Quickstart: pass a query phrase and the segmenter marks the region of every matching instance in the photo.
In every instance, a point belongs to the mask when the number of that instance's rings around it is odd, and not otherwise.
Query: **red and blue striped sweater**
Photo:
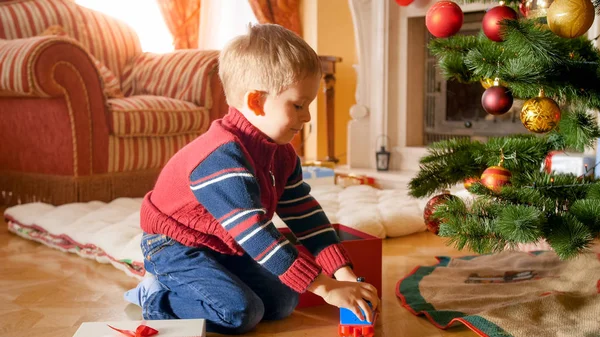
[[[236,109],[230,108],[229,112],[223,119],[213,122],[209,130],[176,153],[168,162],[160,173],[154,189],[145,196],[141,210],[141,227],[145,232],[153,234],[164,234],[185,245],[192,246],[206,246],[220,253],[242,255],[245,251],[260,264],[279,277],[282,282],[298,292],[304,292],[321,271],[331,276],[337,269],[352,264],[333,228],[318,202],[310,194],[310,186],[303,182],[300,161],[291,145],[278,145],[256,128]],[[302,254],[278,231],[271,221],[275,211],[316,259]]]

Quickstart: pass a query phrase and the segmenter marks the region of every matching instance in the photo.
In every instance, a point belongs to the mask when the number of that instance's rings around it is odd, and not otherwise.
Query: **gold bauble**
[[[544,96],[543,90],[541,90],[539,96],[528,100],[524,104],[521,111],[520,119],[523,124],[529,131],[537,133],[545,133],[551,131],[559,123],[561,116],[561,112],[557,103],[550,98]]]
[[[480,82],[483,88],[486,89],[491,88],[489,87],[494,86],[495,79],[489,78],[483,78],[485,79],[481,79]],[[503,81],[499,81],[499,84],[495,84],[501,86],[508,87],[508,85]]]
[[[553,0],[521,0],[519,7],[521,13],[525,15],[529,19],[533,19],[537,18],[546,17],[548,8],[552,4]]]
[[[550,30],[555,34],[564,38],[573,38],[578,37],[586,33],[594,22],[595,14],[595,8],[590,0],[555,0],[548,9],[547,14],[547,20]]]

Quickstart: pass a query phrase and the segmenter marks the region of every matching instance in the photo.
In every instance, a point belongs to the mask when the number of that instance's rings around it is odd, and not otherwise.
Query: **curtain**
[[[271,23],[278,24],[292,31],[301,36],[301,29],[299,11],[299,4],[300,0],[249,0],[252,9],[259,23]]]
[[[175,49],[193,49],[198,48],[198,40],[200,13],[201,0],[157,0],[159,4],[161,12],[170,31],[173,36],[173,44]]]

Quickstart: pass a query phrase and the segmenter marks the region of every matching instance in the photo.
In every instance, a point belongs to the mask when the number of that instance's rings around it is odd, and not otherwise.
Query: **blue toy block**
[[[343,325],[372,325],[372,322],[368,322],[365,318],[365,320],[360,320],[353,312],[348,309],[344,308],[340,308],[340,324]],[[361,309],[362,314],[366,317],[366,316],[363,310]]]
[[[344,308],[340,308],[340,324],[343,325],[372,325],[373,323],[366,320],[366,315],[364,311],[360,309],[362,314],[365,319],[365,320],[360,320],[351,310]],[[367,303],[372,310],[372,308],[371,303],[367,301]]]

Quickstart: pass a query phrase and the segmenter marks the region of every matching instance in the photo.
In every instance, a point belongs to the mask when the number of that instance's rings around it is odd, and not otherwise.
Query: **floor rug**
[[[556,254],[548,251],[531,253],[512,251],[505,251],[497,254],[465,257],[460,258],[438,257],[439,263],[433,266],[419,266],[397,283],[396,294],[402,301],[405,308],[416,315],[423,315],[438,328],[445,329],[457,323],[462,323],[481,336],[497,337],[571,336],[600,337],[600,254],[588,253],[567,261],[560,261]]]
[[[33,240],[62,251],[72,253],[104,263],[109,263],[131,276],[140,278],[144,275],[143,258],[140,247],[142,233],[139,216],[142,198],[120,198],[107,203],[96,201],[55,206],[43,203],[30,203],[7,208],[4,214],[9,231],[29,240]],[[330,221],[344,225],[379,238],[401,236],[425,230],[422,214],[422,201],[408,197],[406,190],[380,190],[364,185],[344,188],[337,186],[314,186],[312,194],[322,206]],[[272,221],[278,227],[286,226],[276,215]]]

